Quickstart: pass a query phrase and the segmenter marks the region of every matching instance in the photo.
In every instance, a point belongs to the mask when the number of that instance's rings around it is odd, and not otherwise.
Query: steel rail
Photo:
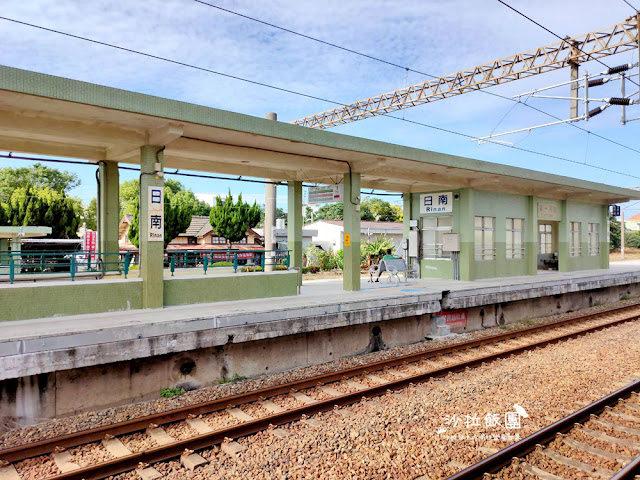
[[[638,456],[624,468],[611,478],[610,480],[635,480],[636,476],[640,474],[640,456]]]
[[[239,438],[266,430],[271,426],[282,425],[301,419],[305,415],[310,415],[331,410],[335,407],[353,404],[367,398],[383,395],[389,391],[407,387],[415,383],[457,372],[489,362],[562,341],[577,337],[583,334],[595,332],[612,326],[640,318],[640,313],[631,316],[565,334],[559,336],[476,358],[453,365],[391,381],[359,391],[349,393],[250,421],[209,433],[203,434],[162,446],[155,447],[147,450],[47,478],[46,480],[99,480],[114,475],[134,470],[140,464],[151,464],[179,457],[186,450],[200,450],[222,443],[225,438]]]
[[[600,399],[584,407],[570,415],[509,446],[471,466],[451,476],[446,480],[469,480],[482,479],[485,474],[495,473],[511,463],[513,458],[522,457],[535,449],[537,445],[543,445],[552,442],[558,433],[564,433],[573,429],[576,423],[582,423],[588,421],[591,415],[601,414],[605,408],[614,404],[621,399],[627,397],[640,388],[640,379],[631,383]],[[629,465],[636,464],[634,468],[640,468],[640,457]],[[632,477],[618,477],[622,478],[634,478]]]
[[[356,376],[365,372],[372,372],[421,360],[513,339],[589,320],[604,315],[609,315],[640,308],[638,304],[629,306],[616,307],[599,312],[523,329],[427,350],[338,371],[314,376],[283,384],[264,388],[154,414],[117,423],[71,433],[5,449],[0,451],[0,460],[11,463],[54,452],[58,448],[69,448],[102,440],[107,435],[115,436],[134,433],[145,430],[150,424],[163,425],[187,419],[190,415],[201,415],[223,410],[229,407],[252,402],[266,398],[288,393],[293,389],[300,390],[317,386],[320,383],[328,383],[338,381],[347,376]],[[637,315],[632,315],[632,319],[640,315],[640,311]]]

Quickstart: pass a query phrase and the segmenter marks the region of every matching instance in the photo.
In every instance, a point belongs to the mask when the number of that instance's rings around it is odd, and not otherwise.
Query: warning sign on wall
[[[444,316],[446,320],[446,324],[453,328],[462,328],[466,327],[467,321],[467,312],[464,310],[453,310],[449,311],[443,311],[441,316]]]

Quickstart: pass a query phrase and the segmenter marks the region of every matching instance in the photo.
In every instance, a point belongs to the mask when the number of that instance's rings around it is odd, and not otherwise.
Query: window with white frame
[[[552,224],[539,224],[539,254],[549,254],[553,253]]]
[[[430,217],[422,217],[422,257],[425,259],[450,259],[452,255],[448,252],[442,252],[443,240],[443,234],[452,232],[452,216],[432,216]]]
[[[581,222],[570,222],[570,256],[575,257],[581,255]]]
[[[596,256],[600,254],[599,247],[599,223],[588,223],[588,254],[591,256]]]
[[[224,237],[216,236],[212,236],[211,239],[211,243],[214,244],[222,244],[226,243],[226,239]]]
[[[475,260],[493,260],[495,255],[494,244],[495,218],[491,217],[475,216],[475,229],[474,233],[475,247]]]
[[[522,259],[524,255],[523,238],[523,233],[524,219],[520,218],[506,218],[506,259]]]

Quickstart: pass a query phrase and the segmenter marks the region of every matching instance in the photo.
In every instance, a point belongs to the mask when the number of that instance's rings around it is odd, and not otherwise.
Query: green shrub
[[[164,398],[168,398],[177,397],[186,392],[183,388],[163,388],[160,393],[160,397]]]
[[[210,266],[217,267],[221,267],[234,266],[234,263],[230,261],[219,261],[214,263]]]
[[[307,271],[302,273],[308,273],[315,274],[320,272],[320,266],[316,265],[311,265],[307,267],[305,267]]]
[[[319,251],[317,258],[318,258],[318,265],[323,271],[327,271],[332,270],[336,268],[337,264],[334,254],[331,252]]]
[[[219,381],[219,384],[233,383],[236,382],[246,379],[248,377],[242,376],[240,376],[240,375],[236,373],[230,378],[222,377],[224,378]]]
[[[636,248],[640,248],[640,232],[633,231],[635,232],[626,232],[625,235],[625,246],[627,247]]]
[[[241,268],[241,272],[262,272],[263,270],[261,266],[256,266],[246,266]]]
[[[288,270],[288,267],[285,265],[276,265],[275,268],[276,271],[281,271]]]

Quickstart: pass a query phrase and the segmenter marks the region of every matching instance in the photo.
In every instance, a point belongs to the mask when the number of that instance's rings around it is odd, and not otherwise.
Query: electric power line
[[[434,79],[441,78],[427,72],[421,71],[387,60],[330,42],[284,27],[247,15],[200,0],[192,0],[203,5],[265,25],[291,34],[335,48],[372,60],[398,68]],[[514,105],[520,103],[527,107],[556,120],[562,120],[561,118],[534,106],[526,103],[522,103],[518,100],[484,89],[480,89],[476,91],[513,102]],[[640,150],[633,148],[584,128],[572,123],[564,123],[603,140],[640,154]]]
[[[0,16],[0,19],[73,38],[109,47],[147,57],[210,73],[227,77],[268,88],[321,101],[338,105],[344,106],[346,104],[314,96],[288,89],[220,72],[179,61],[111,44],[45,27],[17,20],[2,16]],[[512,148],[533,154],[578,164],[596,169],[629,177],[640,178],[629,174],[586,163],[580,162],[562,157],[519,147],[506,145],[501,142],[493,141],[488,139],[484,142],[503,146],[501,147]],[[398,120],[430,128],[476,140],[479,137],[442,128],[419,122],[397,117],[387,114],[382,115]]]
[[[623,0],[623,2],[627,4],[630,7],[636,11],[636,13],[639,13],[638,9],[631,4],[631,3],[626,0]]]

